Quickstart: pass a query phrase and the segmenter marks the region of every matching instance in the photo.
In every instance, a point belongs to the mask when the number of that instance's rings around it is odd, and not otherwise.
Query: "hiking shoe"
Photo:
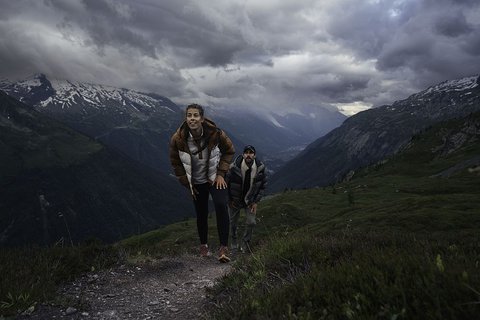
[[[219,250],[219,255],[218,260],[223,263],[229,262],[230,260],[230,258],[228,256],[228,247],[226,246],[221,246]]]
[[[206,244],[202,244],[200,247],[200,256],[203,257],[208,257],[212,254],[211,253],[208,248],[208,245]]]

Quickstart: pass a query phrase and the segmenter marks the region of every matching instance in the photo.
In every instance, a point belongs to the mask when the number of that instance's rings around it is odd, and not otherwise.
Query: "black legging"
[[[199,192],[196,196],[197,200],[194,202],[197,218],[197,228],[201,244],[207,244],[208,238],[208,204],[209,194],[211,194],[215,208],[218,233],[221,245],[228,246],[229,226],[228,201],[228,193],[227,189],[217,189],[209,183],[194,185],[195,189]]]

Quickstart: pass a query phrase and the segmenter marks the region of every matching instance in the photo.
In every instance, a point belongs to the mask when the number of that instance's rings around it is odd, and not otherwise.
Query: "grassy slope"
[[[448,178],[431,177],[465,160],[480,154],[480,144],[475,139],[450,155],[444,156],[432,153],[431,148],[441,145],[445,132],[462,124],[464,120],[433,128],[415,138],[410,148],[381,165],[372,166],[357,173],[351,181],[327,188],[293,191],[275,195],[261,203],[255,237],[255,254],[240,258],[233,273],[224,279],[210,294],[217,307],[210,310],[211,318],[371,319],[475,318],[480,312],[480,261],[479,238],[480,176],[466,168]],[[167,248],[173,252],[196,249],[195,221],[187,221],[139,237],[128,239],[122,243],[138,252],[158,254]],[[213,225],[210,232],[212,243],[216,238]]]
[[[45,116],[22,104],[4,93],[0,92],[0,166],[0,177],[13,176],[24,170],[35,169],[40,169],[58,166],[64,167],[82,162],[93,154],[103,149],[102,145]]]
[[[448,178],[430,177],[480,153],[478,137],[448,156],[438,156],[431,152],[432,147],[441,145],[445,132],[460,125],[464,120],[434,128],[415,138],[410,149],[381,165],[366,168],[351,181],[331,188],[288,192],[262,202],[260,213],[261,221],[257,229],[256,237],[263,246],[247,261],[239,263],[237,270],[213,291],[213,297],[222,307],[210,310],[215,318],[233,317],[238,318],[365,319],[376,318],[386,319],[439,318],[452,319],[477,317],[480,311],[480,265],[479,235],[480,179],[479,174],[465,169]],[[225,294],[233,298],[233,302],[223,303]],[[478,127],[479,115],[474,120]]]
[[[432,146],[441,146],[444,129],[458,126],[461,121],[432,129],[414,139],[412,147],[381,165],[372,166],[356,174],[351,181],[322,189],[292,191],[272,196],[261,202],[258,214],[259,220],[254,237],[254,254],[241,256],[235,264],[234,271],[209,293],[215,307],[210,309],[209,318],[336,319],[440,319],[474,319],[480,312],[480,264],[479,235],[480,219],[478,212],[480,201],[479,174],[464,169],[448,178],[430,177],[480,153],[479,141],[472,141],[448,156],[439,157],[431,152]],[[167,254],[178,254],[186,251],[196,252],[197,238],[194,220],[187,220],[145,234],[124,240],[117,245],[117,249],[127,250],[132,260],[143,260]],[[215,244],[217,239],[214,221],[210,221],[210,244]],[[26,287],[15,292],[14,298],[28,291]],[[479,123],[479,114],[474,120]]]

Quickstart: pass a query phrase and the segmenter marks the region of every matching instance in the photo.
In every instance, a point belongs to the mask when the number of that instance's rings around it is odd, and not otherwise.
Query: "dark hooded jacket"
[[[234,207],[240,207],[247,206],[254,203],[258,203],[263,196],[267,183],[267,178],[265,170],[266,168],[263,162],[259,161],[258,159],[254,159],[254,164],[256,168],[256,172],[251,177],[251,182],[249,190],[243,195],[243,177],[245,173],[242,170],[243,155],[238,155],[230,167],[230,169],[227,174],[227,182],[229,194],[229,200]]]

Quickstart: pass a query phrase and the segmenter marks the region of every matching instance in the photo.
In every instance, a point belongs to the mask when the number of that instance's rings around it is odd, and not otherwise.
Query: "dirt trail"
[[[70,302],[70,307],[60,307],[48,305],[39,305],[31,315],[22,315],[16,319],[185,319],[202,319],[202,311],[207,302],[206,293],[206,288],[211,286],[231,269],[231,264],[220,264],[215,257],[203,258],[191,255],[184,255],[179,257],[164,258],[152,263],[134,266],[130,265],[123,265],[99,272],[85,275],[74,282],[66,285],[60,289],[60,295]]]

